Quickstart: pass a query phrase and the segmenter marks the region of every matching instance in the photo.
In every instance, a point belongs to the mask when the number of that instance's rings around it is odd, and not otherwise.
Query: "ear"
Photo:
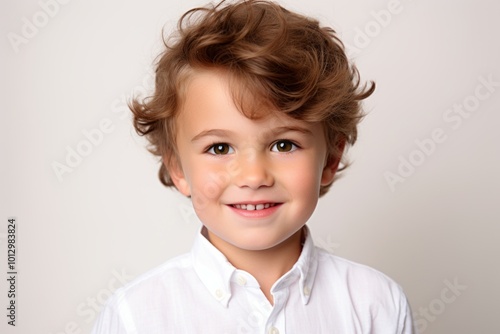
[[[188,197],[191,195],[190,190],[189,184],[186,179],[180,162],[177,157],[174,156],[170,158],[164,156],[162,159],[163,163],[168,171],[171,178],[175,186],[179,192]]]
[[[338,144],[339,152],[339,156],[338,158],[334,158],[332,157],[328,158],[327,162],[323,170],[321,180],[321,185],[324,186],[330,185],[333,181],[336,173],[338,169],[339,165],[345,146],[345,140],[343,140]]]

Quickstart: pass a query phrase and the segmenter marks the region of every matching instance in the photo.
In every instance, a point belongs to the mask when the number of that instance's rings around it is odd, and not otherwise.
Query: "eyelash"
[[[224,155],[231,154],[229,153],[223,154],[219,154],[215,153],[215,147],[218,146],[225,145],[229,148],[230,152],[232,149],[233,152],[231,152],[232,154],[235,151],[234,150],[229,144],[221,142],[217,142],[212,144],[205,149],[205,152],[214,155]],[[212,151],[214,152],[211,152]]]
[[[284,153],[291,153],[301,148],[298,144],[291,140],[285,139],[280,139],[276,141],[271,145],[271,151],[275,152]],[[208,146],[203,152],[208,153],[214,155],[225,155],[234,153],[234,149],[229,144],[222,142],[215,142]],[[281,152],[281,151],[272,149],[280,143],[286,143],[292,145],[292,148],[288,151]],[[215,148],[218,146],[223,146],[221,145],[227,146],[229,152],[223,154],[219,153],[219,154],[215,152]]]
[[[294,142],[294,141],[286,139],[281,139],[274,142],[271,147],[271,151],[275,152],[284,153],[288,153],[288,154],[293,152],[300,148],[301,147]],[[277,150],[273,150],[274,147],[280,143],[284,143],[291,144],[292,146],[291,150],[289,151],[282,152]]]

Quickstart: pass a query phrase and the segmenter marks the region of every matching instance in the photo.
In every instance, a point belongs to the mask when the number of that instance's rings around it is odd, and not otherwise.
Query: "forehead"
[[[248,75],[234,73],[224,68],[210,67],[212,68],[196,67],[194,68],[189,66],[183,71],[184,73],[178,85],[180,94],[181,105],[177,112],[183,111],[186,100],[194,100],[195,96],[202,97],[207,97],[203,93],[215,87],[224,92],[225,96],[229,98],[234,106],[244,115],[251,119],[257,119],[268,116],[273,113],[282,114],[268,95],[269,89],[265,87],[266,83],[262,82]]]
[[[203,128],[230,128],[235,130],[252,127],[258,128],[262,132],[271,132],[275,129],[286,127],[296,127],[311,128],[317,125],[298,120],[276,110],[270,103],[254,98],[255,94],[249,91],[245,91],[245,87],[238,87],[239,83],[233,77],[222,71],[204,70],[200,71],[193,71],[186,82],[185,93],[182,106],[179,111],[177,127],[191,132],[199,131]],[[242,104],[238,94],[246,93]]]

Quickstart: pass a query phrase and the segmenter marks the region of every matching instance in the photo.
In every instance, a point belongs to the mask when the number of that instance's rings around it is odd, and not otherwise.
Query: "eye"
[[[209,147],[210,148],[206,151],[209,153],[215,155],[225,155],[229,154],[234,153],[234,151],[232,147],[225,143],[216,143]]]
[[[278,152],[290,152],[294,151],[299,147],[292,142],[288,140],[279,140],[273,145],[271,151]]]

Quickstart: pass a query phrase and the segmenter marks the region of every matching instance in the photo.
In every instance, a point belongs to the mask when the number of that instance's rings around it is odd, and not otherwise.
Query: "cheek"
[[[218,199],[230,181],[230,177],[228,173],[223,170],[215,170],[209,166],[200,170],[196,175],[191,175],[193,176],[191,184],[193,201],[195,199],[199,203],[216,200]]]
[[[318,167],[319,165],[313,157],[305,158],[300,161],[297,161],[292,168],[289,167],[284,169],[284,173],[283,174],[290,187],[294,189],[296,193],[301,194],[305,196],[309,196],[312,194],[316,194],[319,190],[321,178],[321,172],[322,170]]]
[[[319,194],[320,188],[320,179],[319,175],[315,173],[311,170],[307,170],[297,178],[298,182],[297,183],[297,191],[304,197],[312,200],[316,200]]]

